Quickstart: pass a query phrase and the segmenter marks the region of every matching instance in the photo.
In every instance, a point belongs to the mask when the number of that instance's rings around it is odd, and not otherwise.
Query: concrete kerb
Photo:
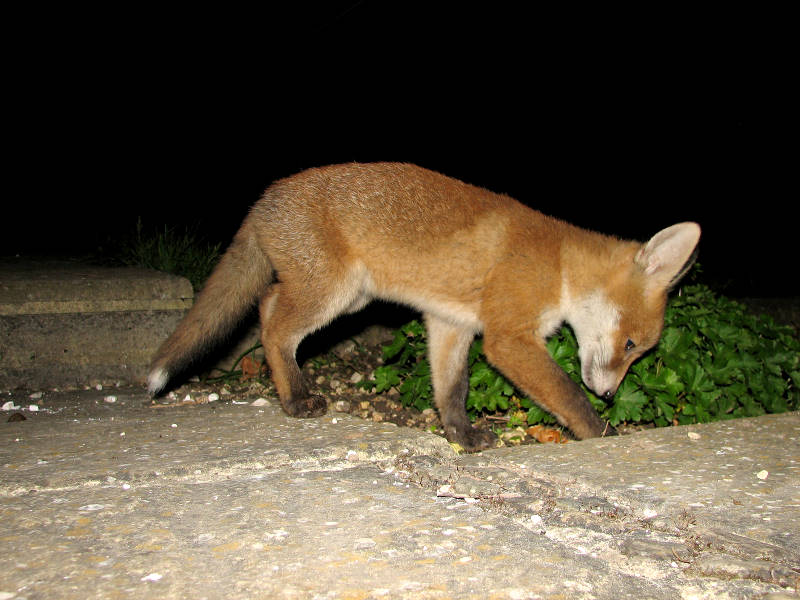
[[[172,332],[194,301],[192,286],[186,278],[148,269],[97,266],[78,260],[57,259],[41,260],[0,258],[0,390],[19,389],[35,390],[56,388],[77,389],[87,386],[143,383],[151,359],[159,345]],[[255,321],[250,327],[244,327],[221,348],[209,369],[231,369],[236,359],[259,341],[259,328]]]
[[[184,278],[146,269],[103,267],[70,260],[2,259],[0,267],[0,389],[34,389],[120,383],[135,383],[143,381],[147,366],[155,350],[191,306],[193,295],[191,284]]]

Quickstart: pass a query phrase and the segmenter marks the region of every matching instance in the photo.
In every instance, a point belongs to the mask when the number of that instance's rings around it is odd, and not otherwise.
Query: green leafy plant
[[[569,327],[563,327],[547,344],[551,357],[583,388],[594,407],[615,426],[622,422],[653,423],[658,426],[693,423],[800,409],[800,342],[790,327],[777,325],[768,317],[751,315],[741,304],[716,294],[703,284],[683,287],[682,294],[671,299],[665,315],[665,328],[659,345],[632,366],[613,400],[604,402],[581,384],[577,341]],[[394,341],[383,349],[386,364],[375,370],[375,381],[363,383],[381,392],[396,386],[405,405],[423,409],[431,406],[432,393],[424,327],[414,320],[396,331]],[[467,409],[473,418],[485,413],[526,410],[528,424],[556,422],[553,418],[518,391],[484,359],[480,340],[476,340],[469,352],[470,382]]]
[[[481,338],[474,341],[469,351],[470,386],[466,404],[467,412],[474,419],[484,413],[494,413],[499,412],[508,414],[508,427],[522,425],[524,420],[530,424],[537,423],[555,423],[555,417],[540,409],[533,401],[516,389],[514,385],[487,362],[482,350],[483,343]]]
[[[374,370],[374,380],[361,382],[360,386],[368,388],[375,387],[377,393],[385,392],[393,387],[397,388],[402,403],[407,406],[412,406],[420,410],[432,407],[433,392],[430,374],[430,367],[427,357],[427,341],[425,328],[419,321],[415,320],[395,330],[393,342],[383,348],[383,358],[388,363]],[[470,387],[467,402],[468,410],[472,413],[506,411],[512,408],[519,408],[522,401],[527,409],[534,405],[526,398],[520,400],[515,396],[516,390],[507,380],[485,361],[482,352],[482,340],[476,340],[472,345],[469,352]]]
[[[628,420],[652,421],[657,425],[694,423],[779,412],[800,408],[800,341],[791,327],[778,325],[769,317],[753,315],[741,304],[715,293],[703,285],[686,286],[683,294],[671,300],[665,316],[665,329],[658,347],[631,368],[631,374],[626,378],[608,415],[612,423]]]
[[[362,387],[375,387],[377,392],[383,392],[397,386],[402,404],[422,410],[431,407],[432,389],[429,364],[426,357],[427,345],[425,329],[422,324],[415,320],[395,330],[393,342],[383,348],[383,359],[391,362],[375,369],[374,380],[361,382]]]

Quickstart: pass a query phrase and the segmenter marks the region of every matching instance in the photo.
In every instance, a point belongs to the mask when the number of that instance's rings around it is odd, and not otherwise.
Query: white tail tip
[[[165,387],[169,380],[169,375],[163,368],[156,368],[148,376],[147,380],[148,386],[148,390],[151,395],[155,395]]]

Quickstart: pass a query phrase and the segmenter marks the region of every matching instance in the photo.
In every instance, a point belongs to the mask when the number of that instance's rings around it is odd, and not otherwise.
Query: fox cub
[[[326,399],[309,394],[294,355],[302,339],[343,313],[357,311],[376,298],[407,304],[422,312],[427,329],[434,396],[447,439],[473,452],[495,445],[492,432],[471,426],[465,408],[468,385],[467,353],[475,334],[483,334],[485,356],[522,390],[581,439],[615,433],[598,415],[579,387],[551,360],[544,342],[564,322],[570,323],[578,340],[582,379],[599,397],[612,397],[632,362],[657,343],[661,333],[668,291],[691,265],[701,232],[697,223],[681,223],[662,230],[645,243],[625,241],[581,229],[528,208],[512,199],[409,164],[378,163],[340,165],[311,169],[272,184],[253,207],[188,314],[158,350],[148,376],[148,389],[155,395],[236,324],[257,301],[259,309],[263,347],[283,409],[293,417],[314,417],[326,413]]]

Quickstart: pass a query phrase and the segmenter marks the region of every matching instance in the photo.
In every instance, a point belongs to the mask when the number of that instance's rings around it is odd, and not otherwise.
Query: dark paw
[[[311,418],[324,415],[327,411],[327,403],[324,397],[316,395],[309,395],[304,397],[293,399],[287,402],[282,402],[282,406],[287,414],[293,417],[300,418]]]
[[[462,447],[464,451],[470,453],[496,447],[498,439],[494,433],[487,429],[471,426],[459,429],[453,428],[445,428],[446,437],[450,443],[456,443]]]
[[[609,422],[601,420],[596,413],[591,413],[588,418],[573,421],[565,424],[576,439],[583,440],[593,438],[613,436],[618,435],[617,431]]]

